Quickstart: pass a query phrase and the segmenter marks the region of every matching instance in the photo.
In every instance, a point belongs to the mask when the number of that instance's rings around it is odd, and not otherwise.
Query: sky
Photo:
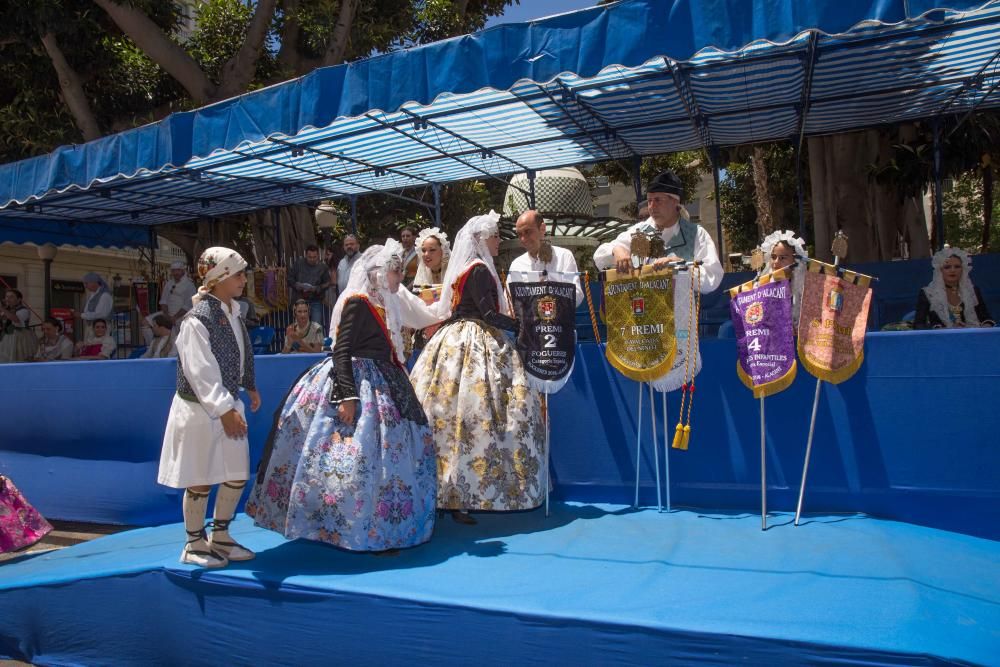
[[[485,27],[491,27],[502,23],[523,22],[551,15],[597,5],[597,0],[520,0],[520,5],[513,5],[508,7],[504,15],[490,19]]]

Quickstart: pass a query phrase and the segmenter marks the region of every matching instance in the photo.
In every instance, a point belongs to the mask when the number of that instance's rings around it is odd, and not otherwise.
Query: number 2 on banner
[[[762,347],[761,343],[757,337],[754,337],[748,344],[748,349],[753,352],[759,353]]]
[[[543,348],[556,348],[556,338],[554,334],[543,334],[544,341]]]

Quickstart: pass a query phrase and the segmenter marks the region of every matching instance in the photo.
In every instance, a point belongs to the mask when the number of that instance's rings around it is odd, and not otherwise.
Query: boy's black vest
[[[238,399],[238,391],[240,384],[249,390],[256,390],[253,351],[246,327],[240,319],[240,330],[243,337],[245,356],[241,382],[240,354],[237,341],[221,301],[211,296],[205,296],[186,316],[198,319],[208,330],[211,350],[219,366],[224,387],[231,393],[233,397]],[[178,356],[177,367],[177,393],[180,397],[197,403],[197,397],[183,371],[180,356]],[[238,304],[234,299],[233,304],[234,308],[239,308]]]

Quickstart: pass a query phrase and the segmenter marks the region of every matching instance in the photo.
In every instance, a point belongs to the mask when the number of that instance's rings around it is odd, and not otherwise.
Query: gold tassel
[[[684,427],[682,423],[678,421],[675,431],[674,437],[672,443],[672,447],[678,449],[686,449],[686,445],[683,441]]]
[[[683,430],[683,437],[680,449],[687,450],[689,445],[691,429],[690,424],[686,424]]]

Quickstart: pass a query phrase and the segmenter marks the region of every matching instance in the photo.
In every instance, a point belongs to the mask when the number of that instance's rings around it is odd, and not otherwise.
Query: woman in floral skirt
[[[525,370],[512,342],[500,329],[516,331],[519,325],[510,316],[510,308],[496,272],[493,259],[499,249],[498,214],[492,213],[470,219],[457,235],[443,283],[441,299],[431,307],[442,317],[451,317],[431,338],[410,374],[416,394],[424,406],[433,429],[438,458],[438,508],[451,510],[457,523],[475,524],[469,510],[507,511],[537,508],[544,499],[542,454],[544,436],[540,394],[529,388]]]
[[[349,284],[335,305],[330,332],[334,342],[332,355],[308,370],[295,384],[279,413],[246,508],[258,525],[289,537],[315,540],[353,551],[381,551],[418,545],[428,540],[433,532],[436,491],[435,450],[427,419],[403,368],[401,326],[423,328],[437,321],[418,298],[401,289],[402,246],[391,238],[384,246],[372,246],[352,268]]]

